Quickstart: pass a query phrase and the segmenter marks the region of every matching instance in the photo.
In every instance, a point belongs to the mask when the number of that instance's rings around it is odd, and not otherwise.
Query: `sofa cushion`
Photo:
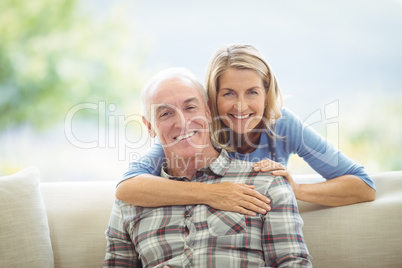
[[[39,181],[40,175],[38,169],[31,167],[23,170],[13,175],[0,177],[0,211],[1,215],[0,220],[0,258],[2,267],[54,267],[54,261],[47,218],[44,205],[39,188]]]
[[[70,181],[68,182],[49,182],[41,184],[41,188],[49,222],[50,234],[53,248],[55,265],[57,267],[101,267],[106,253],[106,242],[105,235],[115,198],[114,194],[116,189],[117,181]]]

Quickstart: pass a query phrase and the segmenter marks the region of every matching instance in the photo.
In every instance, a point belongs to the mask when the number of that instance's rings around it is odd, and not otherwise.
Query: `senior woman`
[[[254,171],[270,171],[275,175],[284,176],[291,185],[297,199],[304,201],[331,206],[339,206],[375,200],[375,185],[362,166],[357,164],[309,127],[305,126],[300,119],[289,110],[282,107],[282,97],[275,77],[267,62],[258,50],[249,45],[226,45],[219,48],[209,63],[206,80],[206,84],[212,118],[211,129],[211,138],[216,145],[227,150],[231,157],[258,163],[254,164]],[[270,200],[246,185],[229,183],[207,185],[200,183],[187,183],[163,179],[159,176],[164,154],[161,146],[158,141],[139,161],[130,164],[130,169],[124,174],[116,192],[116,197],[121,200],[139,206],[155,207],[170,205],[206,204],[217,209],[237,212],[249,215],[268,212]],[[290,171],[285,168],[292,153],[301,157],[327,181],[311,184],[297,184],[293,179]]]

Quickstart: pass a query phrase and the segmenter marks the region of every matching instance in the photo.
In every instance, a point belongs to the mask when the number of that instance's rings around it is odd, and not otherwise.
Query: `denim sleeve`
[[[162,166],[165,162],[165,158],[162,146],[158,139],[146,152],[139,160],[130,163],[128,171],[124,173],[119,183],[126,180],[139,175],[144,174],[149,174],[157,176],[160,176]]]
[[[287,109],[282,109],[283,120],[279,125],[279,121],[277,127],[279,136],[284,136],[283,140],[278,143],[279,150],[283,150],[290,154],[295,153],[301,157],[317,172],[325,179],[332,179],[344,175],[354,175],[360,178],[371,187],[375,189],[374,183],[368,175],[363,167],[355,162],[335,147],[332,143],[325,139],[310,127],[304,124],[300,119]]]

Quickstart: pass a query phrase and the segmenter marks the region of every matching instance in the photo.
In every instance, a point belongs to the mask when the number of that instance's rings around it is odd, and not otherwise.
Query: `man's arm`
[[[282,177],[275,177],[268,190],[268,196],[272,199],[271,212],[265,215],[264,220],[263,234],[262,241],[266,266],[281,267],[312,267],[311,259],[302,232],[303,222],[298,210],[297,203],[292,190],[288,182]]]
[[[123,219],[119,205],[120,201],[116,200],[112,211],[110,219],[109,226],[105,233],[106,235],[107,244],[106,253],[103,265],[103,267],[142,267],[132,241],[129,234],[125,231]]]
[[[352,175],[344,175],[324,182],[311,184],[296,184],[291,176],[289,171],[285,170],[272,171],[272,175],[282,176],[286,178],[291,185],[297,199],[302,201],[329,206],[341,206],[362,202],[375,201],[375,190],[362,180],[356,176]]]
[[[256,215],[255,213],[265,214],[270,209],[269,205],[270,201],[267,197],[254,190],[254,186],[250,186],[242,184],[227,182],[215,184],[209,184],[194,182],[184,182],[171,180],[160,177],[147,174],[143,174],[124,181],[120,183],[116,191],[116,198],[123,201],[137,206],[152,207],[157,207],[171,205],[181,205],[206,204],[216,209],[241,213],[247,215]]]

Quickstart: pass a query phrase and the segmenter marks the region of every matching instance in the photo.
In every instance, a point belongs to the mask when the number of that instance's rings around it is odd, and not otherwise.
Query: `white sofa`
[[[371,175],[377,186],[377,196],[374,202],[364,203],[341,207],[329,207],[302,202],[299,202],[299,208],[305,223],[303,229],[306,242],[312,256],[314,267],[377,267],[402,267],[402,171],[382,173]],[[112,181],[100,182],[65,182],[39,183],[38,191],[42,197],[50,232],[51,250],[54,257],[54,267],[101,267],[105,252],[106,245],[104,233],[107,227],[110,213],[114,200],[116,182]],[[42,265],[31,262],[29,267],[53,267],[53,259],[48,264]],[[0,247],[0,260],[7,252],[7,247]],[[300,181],[311,180],[311,176],[301,176],[296,178]],[[24,267],[11,265],[3,266],[0,261],[0,267]],[[0,227],[1,229],[3,222],[1,218]],[[0,176],[0,192],[2,187]],[[0,237],[4,232],[0,230]],[[0,240],[1,245],[5,240]]]

